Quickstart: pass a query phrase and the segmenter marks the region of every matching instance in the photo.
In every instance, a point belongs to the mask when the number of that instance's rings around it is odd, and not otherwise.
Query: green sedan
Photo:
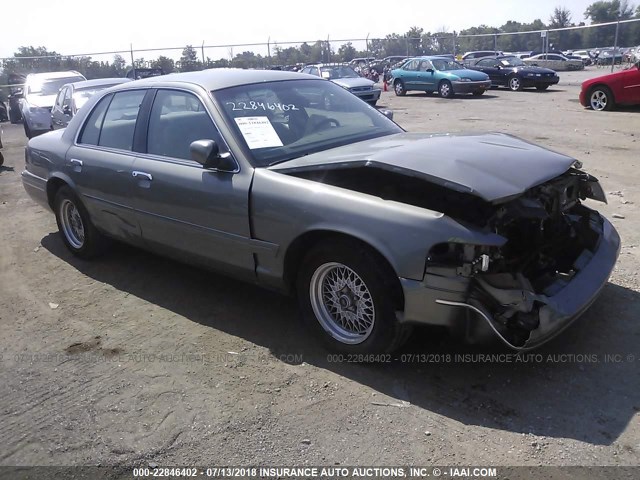
[[[438,92],[442,98],[451,98],[456,94],[472,94],[476,96],[482,95],[485,91],[491,87],[491,79],[484,73],[468,69],[460,64],[446,57],[430,56],[432,57],[420,57],[408,59],[400,68],[395,69],[391,72],[394,91],[396,95],[403,96],[409,91],[415,90],[430,93]]]

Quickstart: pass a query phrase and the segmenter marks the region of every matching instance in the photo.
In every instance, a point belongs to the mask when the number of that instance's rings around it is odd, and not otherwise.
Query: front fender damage
[[[567,174],[542,185],[526,196],[504,206],[489,223],[494,231],[508,239],[505,245],[498,249],[473,246],[438,248],[431,255],[426,270],[426,277],[436,274],[442,276],[448,267],[448,275],[467,279],[464,299],[440,296],[434,301],[440,305],[467,309],[465,332],[469,340],[478,341],[486,336],[495,334],[507,345],[516,350],[527,350],[539,346],[564,330],[589,307],[607,281],[616,262],[620,246],[619,236],[611,224],[595,211],[581,205],[580,196],[586,196],[586,188],[591,197],[605,200],[599,184],[591,177],[580,178]]]

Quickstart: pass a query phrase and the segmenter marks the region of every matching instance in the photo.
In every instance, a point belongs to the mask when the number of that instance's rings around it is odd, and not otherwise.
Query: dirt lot
[[[414,93],[402,98],[384,92],[381,104],[394,110],[396,122],[412,132],[502,131],[577,157],[590,172],[602,180],[610,205],[597,207],[613,218],[624,242],[618,265],[600,298],[578,323],[526,361],[487,361],[479,355],[506,351],[460,345],[438,330],[420,330],[391,364],[373,365],[339,362],[315,345],[299,322],[294,301],[229,279],[120,245],[99,261],[87,263],[72,257],[62,245],[52,213],[32,203],[19,182],[26,139],[20,125],[3,124],[5,165],[0,170],[0,386],[0,465],[190,465],[313,465],[468,465],[638,465],[640,456],[640,227],[640,108],[609,112],[586,111],[576,101],[581,80],[604,72],[596,69],[562,74],[561,84],[545,92],[493,90],[481,97],[461,97],[449,100]],[[407,352],[431,354],[423,363],[401,361]]]

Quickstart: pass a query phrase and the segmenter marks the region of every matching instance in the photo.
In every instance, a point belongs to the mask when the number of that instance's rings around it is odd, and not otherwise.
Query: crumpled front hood
[[[498,203],[551,179],[567,171],[577,160],[543,148],[509,135],[499,133],[451,135],[447,134],[434,135],[424,134],[401,133],[331,149],[295,159],[268,168],[284,173],[306,170],[365,167],[388,169],[402,174],[419,177],[457,191],[474,194],[490,202]]]

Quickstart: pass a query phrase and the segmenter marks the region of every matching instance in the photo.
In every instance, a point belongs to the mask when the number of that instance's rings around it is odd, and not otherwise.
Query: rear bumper
[[[523,346],[516,346],[505,340],[499,332],[500,326],[484,306],[469,300],[469,291],[472,280],[454,275],[426,273],[422,281],[400,279],[405,299],[405,307],[402,320],[406,322],[446,326],[459,331],[462,327],[476,339],[497,335],[508,345],[517,350],[527,350],[538,347],[557,335],[583,314],[596,299],[601,290],[607,282],[617,260],[620,248],[620,237],[611,223],[596,212],[592,212],[594,227],[599,229],[600,237],[597,247],[583,263],[579,271],[566,286],[550,297],[539,293],[535,298],[541,305],[538,311],[539,326],[531,331],[529,338]]]
[[[39,177],[26,170],[24,170],[21,175],[23,186],[28,195],[39,204],[48,209],[51,208],[49,204],[46,190],[47,180]]]

